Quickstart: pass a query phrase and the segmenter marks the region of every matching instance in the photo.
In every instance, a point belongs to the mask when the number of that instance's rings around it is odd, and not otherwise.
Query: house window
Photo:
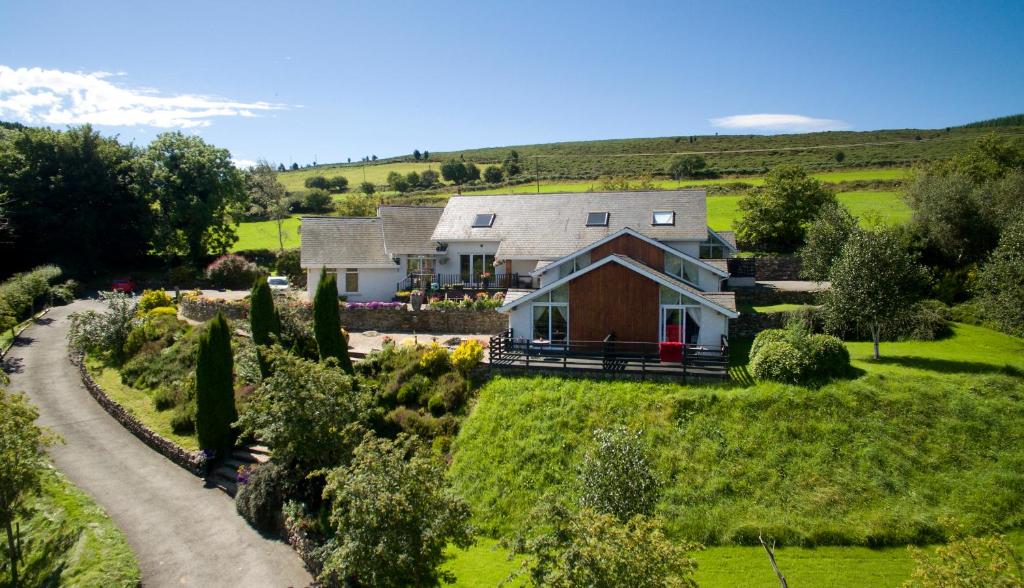
[[[345,292],[358,292],[359,288],[358,269],[352,268],[345,269]]]
[[[409,257],[407,264],[408,274],[418,275],[431,274],[435,273],[435,259],[428,257]]]
[[[486,214],[476,214],[472,226],[474,228],[488,228],[492,226],[495,218],[495,214],[491,213]]]
[[[652,215],[652,225],[675,225],[675,215],[674,211],[655,211]]]
[[[533,321],[533,339],[539,341],[546,341],[554,343],[563,343],[567,342],[568,326],[568,288],[564,286],[550,292],[532,305]]]
[[[590,252],[587,252],[576,257],[571,260],[565,262],[559,266],[559,279],[563,278],[591,264]]]
[[[609,216],[609,212],[589,212],[587,217],[586,224],[589,227],[608,226]]]
[[[493,275],[495,271],[494,268],[494,254],[464,254],[460,256],[460,279],[464,282],[475,283]]]
[[[692,264],[677,256],[666,253],[665,260],[665,273],[684,280],[696,286],[699,284],[699,277],[697,269]]]

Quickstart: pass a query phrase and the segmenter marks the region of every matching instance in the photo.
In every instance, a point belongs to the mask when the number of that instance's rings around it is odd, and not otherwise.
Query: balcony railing
[[[512,288],[525,287],[518,273],[500,273],[489,276],[466,276],[459,274],[436,274],[411,274],[397,284],[396,290],[403,291],[417,289],[429,292],[444,290],[503,291]]]
[[[510,330],[491,337],[489,348],[490,366],[527,369],[579,371],[628,374],[641,377],[652,376],[680,377],[683,381],[709,379],[728,379],[729,352],[728,341],[724,336],[720,346],[686,344],[682,346],[681,358],[677,361],[662,361],[660,343],[619,341],[610,336],[602,341],[573,341],[563,342],[539,341],[513,337]]]

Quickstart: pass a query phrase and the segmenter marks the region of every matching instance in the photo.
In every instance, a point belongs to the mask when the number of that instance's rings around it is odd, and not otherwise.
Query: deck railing
[[[416,289],[427,291],[435,291],[449,289],[458,289],[478,291],[501,291],[521,286],[519,273],[500,273],[486,277],[468,278],[460,274],[438,274],[411,274],[397,284],[396,290],[401,291]]]
[[[690,379],[728,379],[729,351],[728,342],[724,336],[720,346],[688,344],[682,346],[682,352],[680,361],[661,361],[659,343],[619,341],[610,336],[601,341],[578,341],[558,342],[538,341],[513,337],[511,331],[506,331],[490,338],[490,364],[495,367],[508,367],[528,369],[563,370],[629,374],[642,377],[651,376],[674,376],[686,381]]]

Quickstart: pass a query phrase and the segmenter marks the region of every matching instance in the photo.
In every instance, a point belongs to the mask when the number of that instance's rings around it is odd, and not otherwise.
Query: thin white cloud
[[[283,109],[284,105],[265,102],[242,102],[222,98],[191,94],[163,95],[151,88],[134,89],[115,84],[108,78],[123,77],[123,73],[112,74],[107,72],[86,73],[37,68],[12,68],[0,64],[0,118],[12,118],[26,123],[63,124],[90,124],[116,126],[139,126],[192,129],[209,126],[212,119],[219,117],[255,117],[261,112]]]
[[[240,169],[248,169],[257,167],[258,162],[253,160],[232,158],[232,161],[235,166]]]
[[[710,119],[711,124],[717,127],[731,129],[744,129],[766,131],[780,131],[807,132],[849,129],[850,125],[842,120],[818,118],[794,114],[745,114]]]

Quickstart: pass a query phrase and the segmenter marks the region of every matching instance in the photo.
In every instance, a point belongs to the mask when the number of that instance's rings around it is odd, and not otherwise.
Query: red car
[[[130,278],[115,278],[112,282],[111,289],[112,291],[130,294],[134,292],[137,287],[135,282]]]

